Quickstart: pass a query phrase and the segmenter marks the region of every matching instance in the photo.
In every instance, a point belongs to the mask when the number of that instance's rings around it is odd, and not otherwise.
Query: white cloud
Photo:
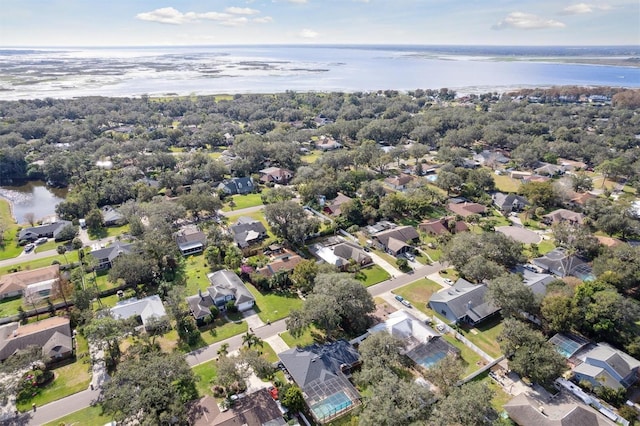
[[[597,4],[577,3],[564,8],[561,14],[569,15],[584,14],[591,13],[597,10],[607,10],[611,9],[611,6],[607,4]]]
[[[241,15],[253,15],[258,14],[261,12],[258,10],[250,8],[233,7],[229,7],[225,9],[225,12],[232,14]]]
[[[166,7],[147,12],[137,14],[136,18],[141,20],[160,23],[177,25],[194,22],[199,22],[205,20],[213,21],[225,26],[237,26],[244,25],[249,22],[247,15],[254,15],[261,12],[254,9],[248,8],[230,7],[225,9],[225,12],[214,12],[216,11],[198,13],[196,12],[189,12],[183,13],[172,7]],[[271,22],[273,18],[267,17],[257,17],[252,21],[264,23]]]
[[[298,33],[299,36],[303,38],[311,39],[315,38],[319,36],[319,33],[313,30],[309,29],[304,29]]]
[[[302,4],[307,3],[308,0],[285,0],[291,3]]]
[[[252,19],[252,22],[261,23],[268,23],[273,22],[273,18],[269,16],[263,16],[265,17],[261,17]]]
[[[536,15],[519,12],[513,12],[493,26],[492,29],[498,30],[511,28],[532,30],[537,29],[560,28],[566,27],[564,23],[555,20],[542,18]]]

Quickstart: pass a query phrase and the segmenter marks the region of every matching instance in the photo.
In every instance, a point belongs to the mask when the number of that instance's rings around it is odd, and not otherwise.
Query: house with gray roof
[[[90,254],[96,259],[97,263],[96,270],[102,270],[109,269],[113,266],[113,262],[119,255],[131,253],[133,249],[133,244],[129,243],[124,243],[116,240],[114,243],[107,247],[91,251]]]
[[[227,179],[223,181],[218,185],[217,189],[221,190],[226,193],[230,195],[242,194],[246,194],[251,193],[255,191],[255,185],[251,177],[235,177],[237,178]]]
[[[361,266],[367,266],[373,263],[372,259],[361,247],[356,244],[346,241],[341,238],[331,238],[321,243],[315,244],[309,248],[315,256],[329,264],[341,269],[345,269],[352,261]]]
[[[261,221],[245,216],[240,216],[235,224],[231,225],[230,229],[233,235],[235,243],[242,249],[244,249],[258,243],[267,237],[267,231],[264,225]]]
[[[611,346],[605,343],[600,343],[582,355],[576,356],[583,362],[573,368],[573,373],[577,381],[585,380],[591,383],[595,387],[600,386],[604,386],[615,389],[624,388],[628,388],[638,380],[638,375],[640,367],[640,361],[632,357],[626,353]]]
[[[48,362],[60,360],[73,355],[73,347],[72,334],[70,326],[70,322],[68,318],[56,316],[40,321],[23,325],[15,322],[0,326],[0,361],[4,361],[13,354],[30,346],[36,346],[41,347],[44,357]]]
[[[414,227],[410,226],[401,226],[395,228],[380,232],[376,234],[372,235],[373,242],[381,249],[395,256],[414,250],[410,244],[417,243],[420,238],[418,233]]]
[[[544,296],[546,292],[546,288],[548,284],[556,280],[554,276],[549,274],[539,273],[533,271],[523,267],[524,266],[517,266],[514,268],[514,272],[521,275],[525,286],[529,287],[533,292],[536,295]]]
[[[497,314],[500,309],[491,303],[485,301],[485,295],[487,291],[487,286],[483,284],[475,285],[461,278],[452,286],[444,289],[432,295],[428,303],[429,307],[446,318],[453,323],[466,323],[470,325],[475,326],[485,320]]]
[[[305,400],[315,420],[320,423],[325,423],[342,415],[359,405],[360,396],[358,392],[349,380],[353,368],[359,365],[360,361],[359,354],[349,342],[341,340],[335,342],[322,345],[316,344],[302,348],[293,348],[278,354],[279,359],[297,385],[302,389]]]
[[[230,301],[234,301],[234,305],[242,312],[253,308],[255,304],[255,299],[243,282],[235,273],[229,270],[220,270],[213,273],[208,274],[208,278],[211,285],[204,291],[199,290],[198,294],[186,298],[187,303],[194,318],[201,324],[210,313],[210,307],[215,305],[219,309],[224,310],[226,305]]]
[[[149,321],[153,318],[159,319],[166,316],[166,312],[163,303],[158,295],[152,295],[142,299],[132,298],[121,301],[109,310],[111,316],[117,319],[127,319],[133,317],[140,317],[141,323],[147,329]]]
[[[492,200],[495,207],[503,213],[509,213],[513,211],[518,212],[525,208],[525,206],[529,205],[528,201],[524,197],[514,194],[506,194],[497,192],[492,195]]]
[[[175,240],[182,255],[185,256],[203,252],[206,245],[206,236],[196,225],[184,227],[177,232],[175,236]]]
[[[583,224],[584,219],[584,215],[581,213],[566,209],[557,209],[547,214],[542,217],[542,222],[548,225],[552,225],[564,222],[568,222],[574,224]]]
[[[592,270],[590,266],[578,257],[574,255],[570,255],[562,248],[558,247],[542,256],[531,260],[533,264],[561,278],[568,276],[574,276],[584,280],[593,280],[593,275]]]
[[[51,223],[32,227],[27,227],[21,230],[18,235],[18,240],[19,244],[23,244],[37,240],[39,238],[53,238],[57,240],[58,233],[67,226],[73,224],[69,221],[64,220],[60,220]]]
[[[105,226],[116,226],[123,225],[126,221],[124,215],[110,205],[105,205],[100,210],[103,218],[103,222]]]

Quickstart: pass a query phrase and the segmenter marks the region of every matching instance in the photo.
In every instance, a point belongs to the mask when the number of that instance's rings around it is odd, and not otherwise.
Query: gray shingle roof
[[[208,288],[208,292],[214,300],[219,295],[234,295],[237,305],[250,301],[255,301],[255,299],[240,278],[233,272],[229,270],[221,270],[207,275],[211,284]]]
[[[469,316],[475,323],[486,317],[496,312],[498,308],[489,303],[485,302],[484,297],[487,290],[487,286],[483,284],[475,285],[463,279],[458,279],[454,285],[448,289],[444,289],[432,295],[429,302],[439,302],[446,303],[453,314],[459,319]]]

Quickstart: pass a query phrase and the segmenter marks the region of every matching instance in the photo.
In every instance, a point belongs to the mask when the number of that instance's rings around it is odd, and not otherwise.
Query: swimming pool
[[[414,361],[425,368],[430,368],[441,360],[447,356],[448,351],[440,351],[434,352],[429,354],[429,355]]]
[[[434,174],[435,175],[429,175],[425,176],[426,179],[431,182],[435,182],[437,180],[438,176]]]
[[[324,419],[346,409],[354,403],[351,400],[345,392],[342,391],[331,395],[327,398],[315,404],[310,407],[317,419]]]

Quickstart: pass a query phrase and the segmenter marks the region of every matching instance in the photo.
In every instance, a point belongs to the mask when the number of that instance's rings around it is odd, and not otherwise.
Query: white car
[[[443,280],[446,284],[451,285],[453,285],[453,281],[452,280],[448,278],[444,278]]]
[[[41,237],[43,238],[39,238],[35,241],[35,245],[40,245],[45,243],[49,240],[47,238]]]
[[[26,244],[24,248],[24,252],[27,253],[31,252],[35,247],[35,244],[31,243],[27,244]]]
[[[404,254],[405,258],[409,260],[410,261],[415,261],[415,256],[412,254],[407,252],[407,253]]]

